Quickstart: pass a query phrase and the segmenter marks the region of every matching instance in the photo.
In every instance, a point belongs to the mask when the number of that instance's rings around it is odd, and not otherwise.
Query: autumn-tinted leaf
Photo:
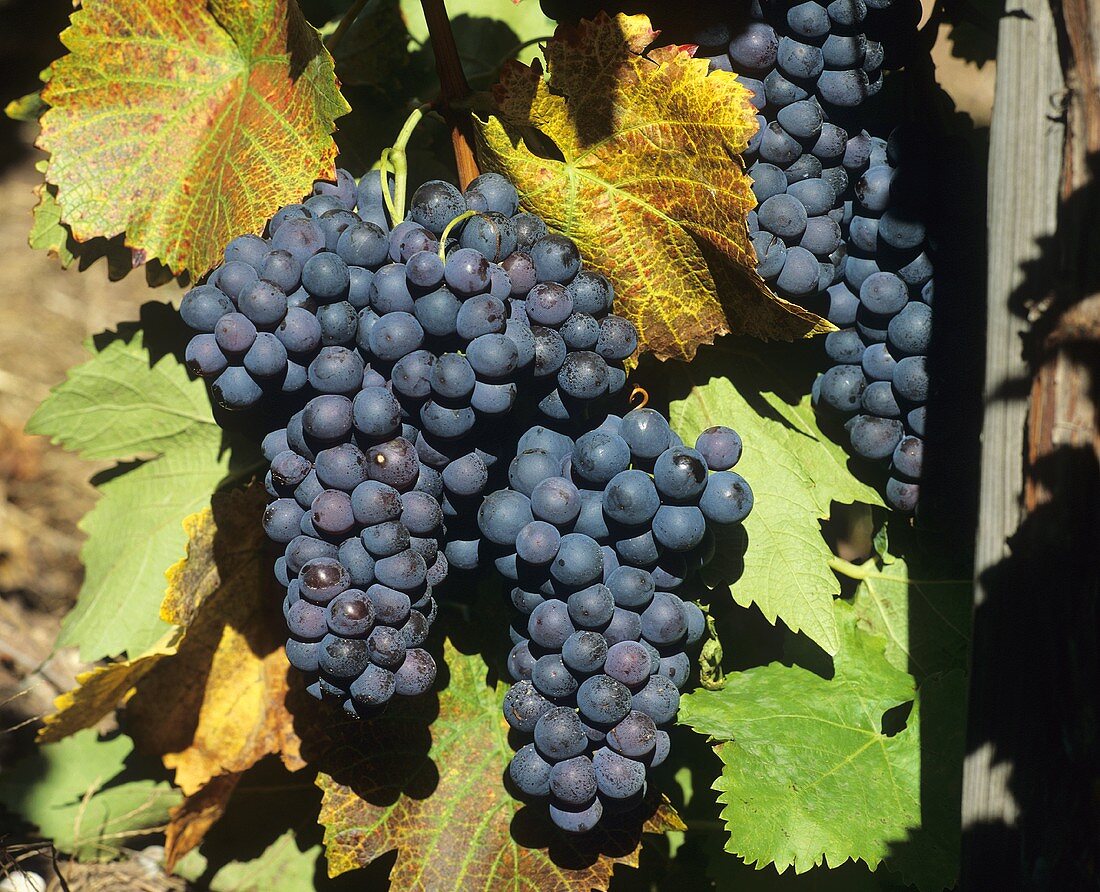
[[[512,752],[501,710],[505,685],[487,686],[485,664],[479,657],[461,654],[448,643],[445,656],[450,680],[441,692],[392,705],[386,713],[365,724],[329,715],[328,737],[303,741],[303,753],[322,768],[317,782],[323,792],[320,820],[324,827],[330,876],[363,866],[393,849],[399,850],[390,878],[393,889],[468,892],[524,888],[552,891],[606,889],[614,864],[637,865],[641,818],[573,841],[552,830],[543,806],[519,806],[502,781]],[[646,820],[645,831],[656,832],[684,827],[664,803]],[[324,726],[313,722],[316,734]]]
[[[223,246],[237,234],[258,230],[278,205],[301,197],[314,177],[332,174],[335,146],[331,137],[335,118],[348,110],[337,88],[330,58],[292,0],[153,2],[89,0],[76,11],[62,39],[70,53],[53,64],[42,98],[51,106],[41,117],[40,147],[51,153],[47,180],[57,187],[62,218],[79,241],[126,232],[126,243],[148,258],[160,258],[171,270],[201,273],[219,261]]]
[[[278,754],[290,768],[301,767],[298,743],[285,703],[289,668],[282,649],[285,632],[260,520],[267,495],[256,485],[248,490],[215,495],[212,506],[189,520],[188,556],[169,572],[170,590],[178,599],[189,593],[201,593],[201,605],[190,621],[177,653],[160,661],[140,682],[127,708],[127,726],[140,748],[162,756],[165,766],[175,770],[175,783],[189,796],[220,775],[243,772],[268,754]]]
[[[587,264],[611,277],[616,289],[616,311],[630,318],[639,328],[641,349],[662,358],[691,358],[698,346],[732,330],[767,339],[794,339],[831,328],[819,317],[774,296],[757,275],[745,221],[755,202],[739,156],[756,126],[749,93],[729,72],[708,73],[708,63],[672,46],[644,52],[657,35],[645,16],[600,16],[594,21],[559,30],[546,49],[549,78],[544,80],[540,66],[508,65],[495,92],[496,112],[485,121],[475,118],[482,164],[512,178],[519,186],[524,206],[576,241]]]

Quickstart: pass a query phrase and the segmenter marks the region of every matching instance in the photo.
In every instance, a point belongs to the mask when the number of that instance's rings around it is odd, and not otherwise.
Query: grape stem
[[[871,575],[878,572],[875,559],[871,559],[862,564],[858,565],[838,557],[832,557],[828,563],[830,568],[835,572],[851,579],[860,581],[868,579]]]
[[[396,225],[404,218],[407,187],[407,157],[406,148],[414,130],[431,106],[424,104],[413,109],[401,128],[393,145],[382,152],[379,165],[383,197],[390,215],[392,224]],[[387,181],[387,173],[394,174],[394,190],[391,196]]]
[[[473,210],[469,210],[453,218],[446,226],[440,237],[440,245],[438,255],[441,261],[446,261],[446,246],[447,240],[452,230],[456,225],[469,218],[479,213]]]
[[[645,408],[649,401],[649,394],[642,386],[635,385],[630,393],[629,402],[632,404],[638,399],[637,405],[632,405],[633,410]]]
[[[462,66],[446,9],[444,0],[420,0],[429,32],[442,94],[442,114],[450,127],[460,189],[464,190],[479,173],[473,149],[472,126],[469,111],[455,109],[455,105],[468,97],[471,91]]]
[[[327,49],[332,52],[361,13],[370,0],[356,0],[341,19],[337,26],[327,40]]]

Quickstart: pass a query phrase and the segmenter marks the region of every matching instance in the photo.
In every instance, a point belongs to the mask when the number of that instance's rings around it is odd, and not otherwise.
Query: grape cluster
[[[353,715],[365,715],[385,705],[394,694],[408,696],[425,692],[434,682],[437,666],[423,645],[438,610],[433,593],[446,577],[448,566],[440,546],[443,533],[442,483],[438,474],[419,462],[413,442],[401,435],[400,405],[380,380],[361,389],[354,399],[335,394],[316,395],[284,428],[267,435],[262,448],[271,465],[264,482],[272,498],[262,520],[268,537],[286,548],[276,562],[276,577],[286,588],[283,611],[290,636],[285,646],[289,662],[306,676],[308,692],[319,699],[334,699]]]
[[[925,357],[931,332],[932,267],[919,210],[902,189],[895,169],[901,140],[872,137],[864,128],[850,137],[838,121],[859,122],[863,102],[881,90],[884,70],[904,59],[886,40],[892,29],[916,26],[909,1],[834,0],[830,3],[810,1],[794,5],[775,2],[754,3],[747,23],[738,26],[714,25],[700,29],[696,38],[706,54],[721,45],[727,51],[709,57],[712,69],[732,70],[752,92],[759,128],[744,154],[757,204],[747,220],[760,274],[780,294],[822,314],[842,330],[826,336],[825,349],[832,366],[813,386],[814,404],[852,416],[846,425],[852,453],[865,459],[891,461],[886,500],[898,510],[913,512],[918,501],[928,381]],[[869,38],[867,30],[884,37],[882,42]]]
[[[886,487],[887,501],[898,510],[912,512],[918,504],[929,386],[927,358],[932,332],[933,268],[919,206],[907,193],[904,166],[899,166],[905,141],[900,130],[886,140],[860,135],[860,154],[866,159],[864,172],[854,186],[854,199],[846,226],[849,250],[844,281],[831,289],[829,319],[841,329],[826,336],[825,351],[834,365],[815,381],[813,393],[815,404],[850,417],[845,426],[853,453],[865,459],[890,462],[890,475]]]
[[[534,737],[516,753],[509,770],[513,782],[527,796],[550,799],[551,819],[564,830],[583,833],[597,824],[605,809],[631,806],[644,794],[647,768],[659,765],[668,755],[670,739],[662,727],[673,720],[692,665],[685,650],[702,638],[705,622],[700,608],[673,593],[689,572],[707,562],[714,553],[712,525],[740,524],[752,508],[752,491],[741,476],[730,470],[741,455],[741,439],[729,428],[714,427],[701,434],[694,449],[684,446],[658,411],[643,408],[608,420],[575,440],[538,426],[525,435],[509,468],[509,488],[489,494],[478,513],[479,525],[499,570],[515,583],[510,598],[519,615],[507,664],[515,683],[505,698],[504,715],[514,730]]]
[[[750,22],[735,28],[722,24],[701,28],[697,36],[704,53],[722,51],[708,57],[712,68],[737,72],[739,81],[751,91],[758,127],[745,152],[757,207],[748,217],[759,273],[783,295],[802,304],[841,280],[844,271],[843,200],[854,167],[847,155],[848,132],[830,119],[839,109],[855,107],[882,87],[882,46],[862,33],[867,7],[862,0],[837,0],[826,5],[810,1],[795,5],[775,3],[753,4]]]
[[[309,693],[339,700],[352,714],[365,714],[395,694],[418,694],[433,682],[436,667],[422,645],[438,609],[432,592],[449,574],[447,546],[462,569],[474,569],[478,560],[465,560],[460,537],[476,526],[477,508],[531,417],[576,424],[599,402],[623,390],[623,362],[638,346],[634,326],[611,313],[613,290],[604,276],[583,269],[576,246],[518,208],[518,195],[507,179],[491,173],[477,178],[464,193],[444,181],[428,181],[414,192],[408,216],[391,228],[383,191],[393,184],[374,171],[357,182],[341,169],[334,183],[318,181],[305,201],[280,209],[267,224],[265,237],[241,236],[227,246],[224,263],[182,299],[181,316],[197,332],[187,348],[187,364],[194,373],[210,380],[213,396],[225,409],[247,409],[263,402],[290,415],[285,427],[266,438],[268,504],[264,531],[285,550],[275,569],[286,590],[287,658],[307,675]]]

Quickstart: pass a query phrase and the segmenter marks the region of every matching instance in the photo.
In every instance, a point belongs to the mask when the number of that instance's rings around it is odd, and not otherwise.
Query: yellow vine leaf
[[[474,116],[482,165],[512,178],[523,197],[523,205],[576,242],[587,265],[609,276],[616,289],[616,312],[632,320],[639,330],[640,348],[662,359],[692,359],[697,347],[731,331],[766,339],[792,340],[831,330],[829,322],[773,294],[755,272],[756,259],[747,233],[746,216],[756,204],[739,156],[756,127],[749,93],[729,72],[708,72],[708,63],[675,46],[647,50],[658,35],[645,15],[609,17],[602,12],[595,20],[560,29],[546,47],[547,78],[540,64],[506,66],[494,91],[495,112],[484,120]]]
[[[184,520],[188,543],[185,557],[167,570],[168,585],[160,616],[173,627],[157,645],[135,659],[114,662],[81,676],[79,687],[57,698],[57,712],[46,719],[39,740],[54,741],[95,724],[120,703],[126,703],[126,727],[139,750],[160,756],[188,800],[173,812],[168,829],[173,860],[194,847],[221,814],[241,774],[267,755],[278,755],[290,771],[303,767],[295,726],[286,704],[289,668],[281,645],[285,635],[260,519],[267,499],[262,487],[253,484],[248,490],[216,493],[209,507]]]
[[[256,231],[279,205],[299,199],[316,176],[332,176],[335,157],[334,120],[350,110],[338,89],[331,58],[293,0],[84,0],[60,38],[69,52],[50,66],[41,98],[49,107],[42,115],[38,146],[51,154],[46,181],[56,187],[61,220],[79,241],[125,234],[126,245],[134,250],[135,263],[158,257],[173,272],[203,273],[219,261],[224,244],[239,233]]]

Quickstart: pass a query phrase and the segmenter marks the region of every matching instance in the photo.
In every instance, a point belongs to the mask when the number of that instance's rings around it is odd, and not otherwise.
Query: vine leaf
[[[920,702],[914,703],[907,727],[890,737],[883,730],[883,714],[916,698],[913,678],[884,659],[884,640],[858,631],[851,607],[838,601],[836,611],[842,643],[835,660],[835,677],[827,680],[803,668],[776,663],[729,675],[722,691],[697,691],[681,698],[680,722],[718,741],[716,749],[724,768],[715,785],[730,838],[726,849],[759,866],[773,864],[781,873],[792,864],[799,874],[824,861],[833,868],[850,858],[863,860],[874,870],[887,855],[891,844],[905,841],[909,829],[921,825]]]
[[[299,834],[294,830],[288,830],[276,839],[254,858],[231,861],[217,868],[208,880],[204,876],[210,868],[207,860],[197,849],[188,854],[176,867],[177,874],[194,881],[203,880],[201,887],[212,892],[299,892],[304,889],[325,888],[315,885],[318,859],[322,857],[322,848],[318,843],[303,851],[300,847]]]
[[[641,349],[661,358],[692,359],[697,347],[730,330],[765,339],[794,339],[832,329],[829,322],[772,294],[755,272],[755,255],[748,238],[746,216],[756,203],[739,157],[756,126],[749,92],[728,72],[708,72],[708,63],[672,46],[645,51],[657,36],[646,16],[608,16],[602,12],[594,21],[559,30],[546,47],[548,80],[539,65],[508,64],[494,92],[495,110],[486,120],[474,117],[482,164],[511,178],[519,188],[525,206],[576,242],[587,264],[610,277],[616,289],[616,310],[638,326]]]
[[[141,751],[158,755],[188,799],[172,813],[168,829],[168,857],[171,862],[195,846],[224,810],[241,774],[268,755],[278,755],[290,771],[303,767],[293,721],[286,707],[289,669],[282,647],[284,633],[260,519],[267,500],[262,487],[255,485],[246,490],[215,493],[211,505],[183,521],[188,538],[186,556],[167,571],[168,587],[160,616],[172,629],[157,646],[134,660],[112,662],[81,677],[79,687],[57,699],[58,712],[47,718],[39,739],[53,741],[97,722],[121,701],[127,702],[126,727]]]
[[[480,657],[461,654],[448,642],[444,647],[450,682],[436,697],[424,696],[396,704],[366,725],[346,721],[330,740],[320,744],[318,785],[323,793],[321,813],[330,877],[365,865],[394,848],[399,852],[389,878],[393,888],[413,890],[501,890],[522,887],[553,891],[606,889],[615,864],[637,866],[641,827],[624,821],[623,826],[593,833],[578,841],[550,831],[548,819],[534,806],[521,808],[502,783],[512,751],[501,709],[506,685],[487,686],[485,664]],[[665,802],[656,807],[643,828],[649,833],[684,827]]]
[[[56,187],[61,216],[78,241],[123,234],[140,259],[158,257],[171,271],[200,274],[219,262],[223,246],[238,233],[255,231],[279,205],[299,199],[315,177],[332,175],[336,149],[331,136],[336,118],[348,111],[333,73],[332,60],[292,0],[151,2],[88,0],[75,12],[62,40],[70,53],[52,64],[41,99],[50,106],[42,115],[38,146],[51,154],[46,180]]]
[[[130,324],[88,342],[94,358],[70,371],[66,381],[54,388],[29,421],[27,432],[51,436],[52,441],[89,459],[113,460],[122,464],[94,479],[102,498],[80,524],[88,538],[81,552],[86,574],[76,605],[63,622],[57,646],[79,645],[82,659],[91,661],[125,652],[137,657],[156,645],[170,628],[157,614],[165,592],[163,571],[182,554],[186,539],[182,519],[208,505],[210,495],[228,474],[232,452],[224,448],[223,435],[214,419],[203,382],[190,379],[183,364],[172,354],[162,355],[161,339],[179,336],[184,329],[176,311],[166,304],[146,304],[142,311],[142,330]]]
[[[128,727],[140,749],[162,755],[165,766],[175,771],[175,783],[190,797],[219,776],[242,772],[269,754],[279,754],[290,770],[302,767],[297,736],[285,704],[290,669],[281,646],[285,637],[276,584],[272,578],[261,521],[266,495],[258,484],[245,491],[216,494],[211,506],[186,522],[190,537],[187,557],[169,572],[170,590],[181,596],[193,591],[205,593],[175,654],[164,659],[141,680],[127,706]]]
[[[831,601],[841,588],[829,565],[832,555],[820,532],[819,520],[829,516],[831,502],[882,504],[879,494],[847,471],[845,451],[821,431],[806,391],[811,374],[802,351],[773,344],[766,349],[742,340],[702,350],[696,362],[667,370],[674,393],[668,412],[673,428],[690,444],[707,427],[723,424],[738,430],[746,446],[736,471],[746,478],[756,495],[753,510],[743,524],[749,543],[743,554],[720,548],[717,561],[706,570],[708,584],[719,585],[740,574],[730,593],[742,607],[754,602],[772,624],[779,618],[793,631],[802,631],[828,653],[835,654],[840,643]]]
[[[150,778],[153,772],[132,757],[133,741],[122,735],[101,741],[94,730],[84,730],[63,741],[39,747],[21,761],[7,768],[0,779],[0,805],[36,826],[42,836],[53,841],[57,848],[84,860],[109,860],[115,858],[126,842],[139,832],[152,832],[165,823],[170,809],[180,801],[180,795],[167,782]]]
[[[856,568],[839,560],[834,562],[840,572],[859,580],[852,602],[861,629],[886,638],[886,658],[898,668],[913,673],[918,680],[965,666],[969,636],[972,586],[969,580],[914,578],[910,560],[883,552]]]

